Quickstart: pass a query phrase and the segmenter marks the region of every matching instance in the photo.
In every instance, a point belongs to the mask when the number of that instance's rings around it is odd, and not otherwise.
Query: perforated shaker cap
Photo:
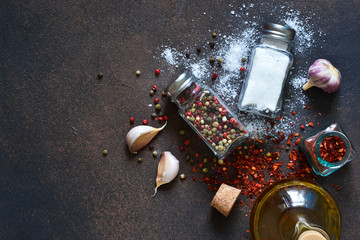
[[[263,26],[263,35],[269,35],[273,36],[287,40],[293,40],[295,36],[296,32],[295,30],[289,27],[278,24],[270,23],[265,23]]]

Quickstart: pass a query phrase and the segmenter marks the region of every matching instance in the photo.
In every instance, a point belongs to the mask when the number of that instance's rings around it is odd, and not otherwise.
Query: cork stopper
[[[223,183],[218,190],[215,195],[211,203],[211,206],[215,208],[226,217],[228,216],[235,203],[237,198],[239,197],[241,190],[238,189],[230,186]]]
[[[310,230],[303,232],[298,238],[298,240],[326,240],[329,238],[327,238],[319,232],[315,230]]]

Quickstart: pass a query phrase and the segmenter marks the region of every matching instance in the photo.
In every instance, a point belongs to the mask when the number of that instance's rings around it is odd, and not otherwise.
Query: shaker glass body
[[[281,110],[283,97],[283,90],[293,63],[293,57],[290,52],[291,40],[287,38],[274,35],[272,30],[271,34],[265,31],[262,36],[260,45],[255,46],[252,52],[247,74],[244,84],[241,91],[238,106],[240,110],[250,112],[269,117],[275,117],[280,110]],[[275,25],[277,27],[281,30],[283,26]]]
[[[168,87],[167,92],[173,102],[175,102],[179,108],[179,114],[201,138],[219,158],[223,158],[233,151],[242,141],[247,136],[247,132],[237,118],[226,106],[213,90],[211,90],[208,86],[198,83],[196,78],[189,72],[185,72],[173,83]]]

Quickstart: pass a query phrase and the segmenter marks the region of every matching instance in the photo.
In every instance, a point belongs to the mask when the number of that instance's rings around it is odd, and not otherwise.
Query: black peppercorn
[[[201,51],[201,47],[199,47],[201,46],[197,47],[197,52],[200,53]]]
[[[213,49],[215,47],[215,43],[212,41],[208,44],[211,46],[209,47]]]
[[[186,53],[186,58],[189,58],[191,54],[190,53],[188,50]]]
[[[98,79],[102,79],[103,77],[103,73],[101,72],[100,71],[97,75]]]

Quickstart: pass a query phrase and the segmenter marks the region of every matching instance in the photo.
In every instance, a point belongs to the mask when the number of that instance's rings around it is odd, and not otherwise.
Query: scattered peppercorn
[[[154,90],[150,90],[150,92],[149,92],[151,96],[154,94]]]
[[[140,164],[143,160],[143,158],[139,157],[138,160],[138,161]]]
[[[197,48],[197,52],[200,53],[201,51],[201,47],[199,45]]]
[[[242,62],[246,62],[246,58],[244,56],[242,59]]]
[[[168,121],[168,116],[166,115],[163,117],[165,121]]]
[[[158,104],[159,102],[159,98],[155,98],[154,101],[155,104]]]
[[[157,86],[154,84],[152,88],[153,91],[155,92],[157,90]]]
[[[99,78],[97,79],[102,79],[103,77],[103,73],[102,72],[98,72],[97,77]]]
[[[215,43],[212,41],[210,42],[209,43],[210,48],[212,48],[212,50],[215,46]]]
[[[214,63],[215,61],[215,57],[211,56],[209,61],[211,62],[209,63]]]
[[[148,124],[148,120],[145,119],[142,121],[143,125],[147,125]]]
[[[160,70],[158,69],[156,69],[155,72],[156,75],[159,75],[160,74]]]
[[[222,64],[223,63],[223,59],[221,58],[218,59],[218,64]]]
[[[109,153],[108,152],[105,148],[103,151],[103,155],[105,156]]]
[[[184,135],[185,134],[185,130],[181,129],[180,128],[179,133],[180,135]]]
[[[159,122],[163,122],[164,118],[161,116],[158,118]]]
[[[185,180],[186,178],[185,174],[180,174],[180,178],[181,180]]]
[[[223,159],[219,159],[218,162],[219,165],[223,165],[224,163]]]
[[[138,69],[136,72],[137,77],[138,75],[139,77],[141,73]]]
[[[155,105],[155,108],[158,112],[161,108],[161,105],[159,103]]]
[[[164,97],[164,99],[167,95],[165,91],[162,91],[162,97]]]
[[[158,152],[155,150],[156,151],[152,151],[154,152],[152,153],[154,158],[156,158],[158,156]]]
[[[203,167],[202,172],[206,174],[207,172],[208,174],[209,170],[208,168],[204,168]]]
[[[300,127],[301,130],[304,130],[305,129],[305,125],[303,123]]]
[[[134,117],[130,117],[130,120],[129,120],[131,124],[133,124],[135,120]]]
[[[157,116],[157,114],[156,113],[152,113],[151,116],[154,120]]]
[[[219,76],[218,75],[217,73],[213,73],[212,76],[213,79],[215,79]]]
[[[188,50],[186,53],[186,58],[189,58],[191,54]]]
[[[214,38],[217,36],[217,33],[213,32],[212,35]]]
[[[244,72],[245,71],[245,67],[243,65],[240,69],[241,72]]]

